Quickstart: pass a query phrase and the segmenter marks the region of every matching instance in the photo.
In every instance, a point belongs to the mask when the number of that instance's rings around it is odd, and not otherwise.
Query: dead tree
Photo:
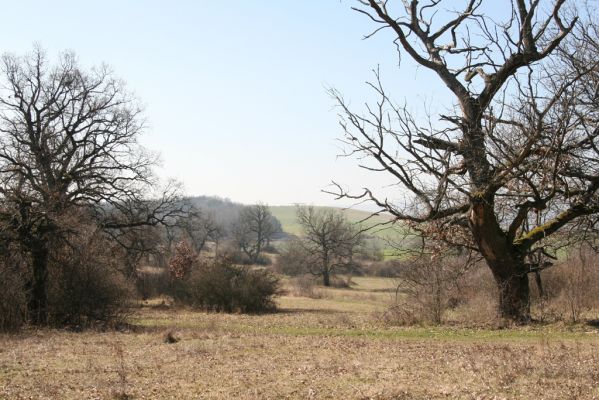
[[[360,193],[350,193],[338,184],[333,192],[339,197],[370,200],[400,221],[416,226],[432,224],[438,227],[437,236],[480,252],[491,270],[499,289],[499,306],[502,317],[524,322],[530,319],[529,274],[547,266],[547,261],[532,256],[540,251],[549,255],[544,246],[552,243],[566,230],[592,226],[599,209],[597,194],[599,179],[597,76],[597,30],[581,23],[572,8],[563,7],[566,1],[514,0],[505,2],[506,17],[482,15],[481,0],[468,0],[459,11],[455,2],[406,0],[400,4],[377,0],[360,0],[355,10],[369,17],[378,27],[370,36],[382,30],[391,31],[398,51],[434,73],[450,91],[454,99],[453,110],[425,122],[391,100],[376,70],[376,80],[369,84],[378,96],[377,104],[367,104],[364,113],[354,112],[338,91],[332,91],[340,106],[341,121],[349,154],[363,158],[362,168],[391,174],[405,195],[405,206],[392,202],[367,187]],[[461,228],[467,234],[454,236],[446,233]]]

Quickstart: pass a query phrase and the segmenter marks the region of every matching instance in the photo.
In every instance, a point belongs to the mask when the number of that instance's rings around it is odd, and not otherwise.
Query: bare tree
[[[215,215],[192,206],[188,211],[186,216],[180,218],[177,222],[177,226],[180,235],[189,241],[193,247],[194,251],[198,254],[205,249],[207,242],[213,242],[217,243],[223,238],[225,233],[224,229],[216,220]]]
[[[400,221],[415,227],[422,227],[440,239],[480,252],[493,274],[499,289],[499,309],[503,317],[523,322],[530,320],[529,274],[550,265],[550,247],[559,238],[576,236],[559,232],[594,227],[599,209],[597,194],[599,179],[597,76],[597,30],[587,25],[577,25],[578,18],[573,9],[564,10],[565,1],[517,0],[507,1],[505,18],[486,16],[481,11],[482,0],[464,1],[462,9],[443,8],[445,2],[408,0],[392,6],[389,1],[359,0],[355,10],[369,17],[378,27],[370,36],[382,30],[392,30],[398,52],[434,73],[453,95],[454,107],[434,120],[423,121],[392,101],[376,71],[376,80],[369,84],[379,98],[375,105],[367,105],[364,113],[355,113],[338,92],[332,91],[341,108],[341,121],[349,153],[365,157],[364,168],[391,174],[406,195],[405,205],[399,205],[367,189],[358,194],[349,193],[338,184],[334,193],[340,197],[370,200]],[[445,7],[457,7],[454,1]]]
[[[102,228],[117,237],[129,228],[162,223],[172,217],[174,210],[173,205],[178,196],[176,186],[171,185],[164,192],[153,195],[149,188],[156,184],[152,171],[157,159],[138,144],[137,139],[143,130],[141,111],[132,97],[125,91],[123,83],[113,77],[111,71],[105,65],[87,72],[80,69],[74,55],[70,53],[62,54],[56,66],[50,66],[43,50],[37,48],[24,58],[7,54],[2,57],[2,85],[0,89],[0,226],[3,240],[17,243],[30,258],[31,270],[29,312],[34,323],[45,323],[48,315],[47,304],[48,258],[54,244],[77,227],[62,224],[64,215],[84,215],[93,217]]]
[[[232,227],[232,232],[235,243],[245,254],[251,263],[258,263],[260,254],[266,246],[268,246],[275,235],[280,232],[280,224],[272,214],[268,206],[264,204],[257,204],[250,206],[244,207],[241,211],[237,220]]]
[[[136,227],[118,230],[112,230],[108,231],[110,238],[114,242],[120,246],[123,251],[121,271],[124,276],[131,279],[139,279],[139,268],[144,264],[150,264],[150,259],[161,260],[163,256],[165,240],[164,235],[165,228],[161,226],[150,225]]]
[[[333,209],[316,209],[312,207],[300,207],[296,208],[298,221],[302,228],[304,235],[299,242],[309,258],[308,269],[314,275],[323,277],[323,286],[330,286],[330,279],[333,274],[342,270],[349,268],[353,265],[353,258],[363,241],[362,233],[346,220],[341,212]]]

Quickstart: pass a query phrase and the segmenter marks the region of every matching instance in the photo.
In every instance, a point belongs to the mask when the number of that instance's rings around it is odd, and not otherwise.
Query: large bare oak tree
[[[135,100],[124,88],[124,84],[113,77],[110,70],[103,66],[87,71],[80,69],[74,54],[64,53],[56,65],[50,65],[44,52],[37,48],[25,57],[4,54],[1,61],[0,114],[0,239],[5,242],[16,243],[30,260],[30,276],[28,284],[30,296],[29,313],[33,323],[45,323],[48,317],[47,302],[48,266],[50,253],[60,239],[71,235],[76,227],[68,224],[75,214],[91,220],[118,238],[126,229],[161,223],[173,215],[177,191],[174,185],[148,199],[148,188],[156,184],[152,170],[157,159],[142,148],[137,141],[143,130],[143,118]]]
[[[424,121],[393,101],[384,87],[379,73],[370,85],[378,97],[376,104],[367,104],[364,112],[353,111],[338,91],[332,91],[341,108],[341,120],[348,152],[362,157],[364,168],[391,174],[406,195],[403,207],[367,187],[362,193],[351,193],[338,184],[336,194],[340,197],[370,200],[400,221],[433,234],[435,238],[466,247],[481,254],[491,270],[499,290],[499,306],[502,317],[524,322],[530,319],[529,275],[551,264],[547,257],[555,257],[548,248],[562,238],[575,238],[597,226],[599,177],[598,36],[591,19],[578,18],[574,3],[565,1],[520,0],[502,1],[504,15],[485,15],[484,11],[489,2],[474,0],[460,2],[437,0],[422,1],[414,0],[395,1],[359,0],[355,10],[369,17],[378,26],[371,35],[383,30],[392,32],[398,52],[433,73],[449,90],[454,100],[446,113]]]

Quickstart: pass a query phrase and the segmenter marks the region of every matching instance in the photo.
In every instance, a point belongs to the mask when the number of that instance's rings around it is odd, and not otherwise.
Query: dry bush
[[[145,267],[137,270],[135,278],[135,284],[137,292],[142,298],[144,300],[162,295],[168,293],[170,282],[171,281],[167,270],[162,268],[154,267]]]
[[[233,244],[229,242],[224,244],[219,250],[219,256],[222,258],[226,258],[235,264],[246,265],[257,265],[266,266],[272,264],[271,258],[264,254],[261,254],[255,257],[255,260],[253,261],[242,251]]]
[[[451,317],[458,322],[470,324],[496,324],[501,322],[498,317],[497,286],[491,272],[486,265],[480,263],[473,266],[468,272],[458,280],[456,288],[453,294],[454,300],[458,305],[451,313]]]
[[[14,265],[10,265],[4,260],[0,260],[0,332],[13,332],[18,330],[22,327],[26,320],[27,312],[27,298],[25,289],[23,276]]]
[[[206,310],[220,312],[229,312],[256,313],[273,311],[277,308],[273,298],[280,293],[278,278],[267,270],[257,269],[234,265],[230,260],[221,258],[213,262],[200,263],[196,261],[190,274],[187,279],[173,279],[171,294],[177,302]]]
[[[114,247],[108,237],[92,224],[87,223],[84,215],[65,215],[61,222],[62,226],[50,241],[46,291],[47,323],[53,326],[83,328],[99,324],[103,326],[113,326],[122,322],[128,313],[132,291],[122,272],[122,249]],[[31,297],[27,289],[31,284],[33,271],[30,264],[29,255],[20,248],[3,248],[0,255],[0,330],[16,329],[28,321],[28,313]]]
[[[460,293],[460,280],[469,267],[469,263],[465,258],[451,257],[435,257],[426,259],[423,257],[403,264],[399,274],[400,283],[397,290],[396,304],[391,307],[385,317],[387,321],[405,325],[420,324],[442,324],[446,312],[463,304],[464,300]]]
[[[257,256],[253,262],[249,260],[244,260],[244,264],[247,265],[254,265],[267,266],[272,264],[272,260],[268,255],[264,254],[259,254],[261,255]]]
[[[82,229],[79,233],[79,237],[71,239],[69,245],[54,249],[50,267],[48,295],[48,304],[50,323],[57,326],[69,326],[82,328],[100,324],[104,326],[122,323],[127,315],[132,295],[132,289],[119,269],[119,263],[118,250],[111,247],[109,241],[99,232],[93,229],[87,230]]]
[[[462,267],[458,258],[450,258],[441,264],[437,262],[427,264],[422,262],[406,263],[400,267],[400,285],[398,289],[398,302],[385,314],[385,319],[389,322],[407,325],[429,323],[454,322],[472,324],[496,325],[506,323],[498,318],[497,287],[492,275],[484,265],[478,264],[469,268],[466,274],[458,273]],[[541,272],[542,294],[536,282],[534,274],[530,274],[532,312],[535,319],[545,322],[556,322],[561,321],[578,322],[585,318],[596,318],[596,312],[599,308],[599,257],[592,249],[582,248],[571,251],[566,260]]]
[[[290,276],[302,276],[308,272],[310,267],[309,263],[313,262],[310,257],[306,254],[306,251],[298,240],[292,240],[287,242],[281,250],[273,269],[278,273]]]
[[[316,281],[317,278],[311,275],[306,274],[304,275],[298,276],[290,279],[290,295],[298,297],[306,297],[314,299],[319,299],[323,297],[323,295],[321,291],[317,289],[318,285]]]
[[[128,390],[130,385],[129,383],[127,366],[125,359],[125,352],[122,344],[117,342],[114,346],[114,350],[116,354],[116,361],[115,370],[118,378],[114,385],[112,389],[112,398],[116,400],[130,400],[134,397],[130,395]]]
[[[419,310],[412,307],[406,307],[404,302],[398,301],[391,306],[381,315],[380,319],[385,323],[390,325],[394,325],[409,326],[422,324],[423,320]]]
[[[267,244],[262,250],[263,252],[271,254],[279,254],[279,250],[276,246],[271,243]]]
[[[366,237],[363,244],[359,249],[357,253],[355,258],[363,261],[382,262],[384,259],[384,251],[381,245],[382,239],[374,237]]]
[[[351,287],[354,283],[352,280],[352,276],[350,275],[335,275],[331,277],[330,282],[330,286],[336,288],[341,288],[346,289],[351,288]]]
[[[189,281],[192,287],[192,304],[209,310],[229,312],[237,311],[247,313],[273,311],[276,307],[273,297],[278,293],[278,279],[268,271],[262,270],[256,270],[235,266],[226,262],[221,262],[203,266]]]
[[[387,260],[383,261],[379,261],[368,263],[364,263],[362,268],[365,275],[372,276],[390,278],[396,278],[399,276],[402,262],[398,260]]]
[[[595,310],[599,310],[599,256],[591,249],[585,247],[571,251],[567,259],[552,267],[541,272],[541,285],[543,289],[542,295],[536,282],[534,274],[530,275],[532,313],[535,319],[545,322],[554,322],[561,321],[578,322]],[[468,273],[456,281],[458,290],[452,295],[458,307],[450,312],[450,318],[458,322],[469,323],[502,323],[497,314],[497,288],[494,280],[489,270],[483,265],[478,265],[470,269]]]
[[[532,297],[535,303],[535,313],[541,321],[547,321],[566,320],[572,322],[578,322],[590,311],[599,309],[599,257],[594,250],[584,247],[571,251],[566,260],[542,272],[541,278],[543,294],[536,285],[532,285]]]

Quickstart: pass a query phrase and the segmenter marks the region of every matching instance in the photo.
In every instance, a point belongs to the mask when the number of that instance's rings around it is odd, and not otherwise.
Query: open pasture
[[[130,317],[131,328],[124,331],[94,331],[30,330],[18,336],[0,336],[0,398],[9,399],[279,399],[554,399],[574,398],[590,399],[599,397],[599,330],[587,325],[536,326],[506,329],[451,327],[395,327],[381,322],[381,317],[394,295],[394,280],[379,278],[355,278],[351,289],[318,288],[321,298],[282,296],[278,301],[281,309],[277,313],[260,315],[212,314],[170,307],[155,300],[140,305]]]

